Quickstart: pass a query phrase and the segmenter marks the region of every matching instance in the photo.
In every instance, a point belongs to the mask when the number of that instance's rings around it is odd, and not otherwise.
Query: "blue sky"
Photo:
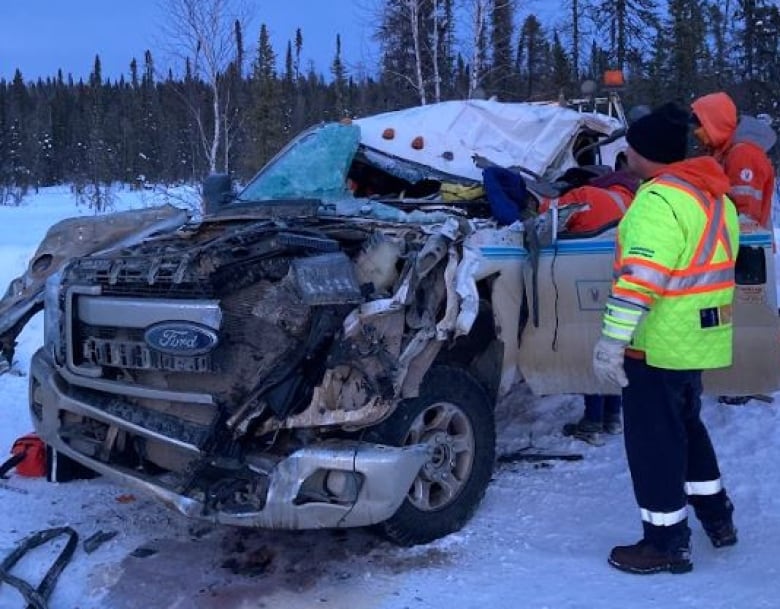
[[[159,0],[0,0],[0,79],[10,80],[18,67],[26,81],[54,75],[60,67],[64,74],[86,79],[93,67],[95,55],[100,55],[104,77],[116,79],[121,75],[128,75],[130,61],[134,56],[141,65],[145,50],[150,48],[159,68],[164,58],[155,52],[162,30],[161,21],[166,14]],[[353,70],[358,62],[373,70],[376,63],[375,46],[371,40],[372,33],[371,0],[253,0],[256,21],[251,30],[244,33],[246,48],[254,50],[258,36],[260,23],[267,23],[277,55],[283,59],[288,40],[293,40],[297,26],[303,32],[302,69],[306,69],[310,61],[314,61],[318,72],[327,73],[335,51],[336,34],[342,34],[342,56]]]

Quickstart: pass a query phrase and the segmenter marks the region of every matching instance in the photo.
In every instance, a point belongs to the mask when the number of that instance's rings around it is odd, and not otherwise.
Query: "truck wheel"
[[[393,542],[405,546],[426,543],[458,530],[470,519],[483,497],[492,473],[495,455],[495,431],[492,405],[486,392],[472,376],[463,369],[437,365],[429,371],[421,384],[419,397],[402,401],[388,419],[367,433],[366,440],[396,446],[426,443],[434,447],[432,459],[422,467],[402,505],[392,517],[379,525],[383,534]]]

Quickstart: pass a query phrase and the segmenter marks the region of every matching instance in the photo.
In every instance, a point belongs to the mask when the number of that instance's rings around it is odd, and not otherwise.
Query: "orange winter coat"
[[[730,97],[724,93],[714,93],[701,97],[693,102],[692,109],[698,119],[707,137],[714,156],[721,164],[731,184],[729,196],[734,202],[739,213],[747,215],[766,228],[771,228],[771,212],[774,183],[774,171],[770,160],[760,145],[750,139],[749,133],[741,137],[738,128],[736,107]]]
[[[621,184],[615,184],[608,187],[583,186],[574,188],[557,198],[546,198],[541,200],[539,206],[539,212],[544,213],[556,201],[559,208],[574,204],[587,203],[587,207],[571,216],[566,227],[567,232],[580,234],[596,232],[616,224],[622,218],[634,195],[634,191]]]

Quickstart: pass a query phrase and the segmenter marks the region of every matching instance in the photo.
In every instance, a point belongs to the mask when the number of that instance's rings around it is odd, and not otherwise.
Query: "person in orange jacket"
[[[545,213],[553,204],[560,208],[571,205],[586,204],[583,209],[572,214],[566,224],[566,232],[581,235],[593,234],[617,224],[630,204],[638,187],[638,180],[624,169],[589,180],[587,185],[576,187],[555,198],[542,198],[539,203],[538,213]]]
[[[697,98],[692,104],[694,135],[708,150],[722,166],[729,179],[731,185],[728,195],[734,202],[739,213],[750,217],[762,227],[772,229],[771,212],[775,177],[771,162],[761,145],[748,134],[741,134],[738,128],[738,118],[736,105],[726,92],[717,92]]]

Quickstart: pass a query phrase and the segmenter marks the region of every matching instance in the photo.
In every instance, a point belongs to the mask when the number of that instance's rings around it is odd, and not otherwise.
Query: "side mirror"
[[[204,204],[204,213],[208,215],[214,213],[235,198],[231,179],[229,175],[224,173],[216,173],[207,176],[203,183],[202,189]]]

